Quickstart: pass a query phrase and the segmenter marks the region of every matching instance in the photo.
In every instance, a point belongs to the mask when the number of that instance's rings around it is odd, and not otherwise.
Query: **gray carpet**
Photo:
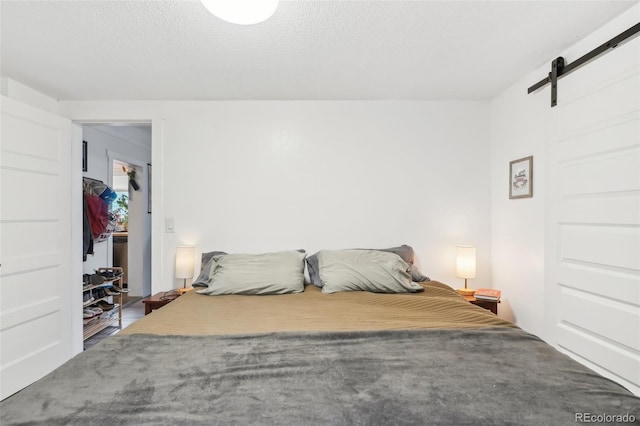
[[[204,337],[134,335],[114,335],[73,359],[40,381],[0,403],[0,424],[87,425],[121,424],[134,425],[249,425],[415,425],[436,424],[449,425],[480,424],[575,425],[576,413],[583,412],[614,415],[632,414],[640,423],[640,400],[615,383],[598,375],[555,350],[537,338],[518,329],[499,329],[483,330],[434,330],[334,333],[282,333],[265,335]]]

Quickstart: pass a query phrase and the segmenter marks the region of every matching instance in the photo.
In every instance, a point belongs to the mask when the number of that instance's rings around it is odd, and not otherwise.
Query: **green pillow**
[[[382,249],[367,249],[370,250],[375,250],[389,252],[397,254],[398,256],[411,265],[410,272],[412,276],[412,281],[419,282],[430,281],[430,278],[421,273],[417,266],[414,265],[414,251],[412,247],[405,244],[400,246]],[[322,283],[319,276],[317,252],[315,254],[308,256],[306,259],[310,282],[316,286],[322,288]],[[354,250],[366,250],[358,248]]]
[[[208,295],[239,294],[252,295],[263,295],[293,293],[303,292],[304,288],[304,264],[305,252],[295,251],[286,251],[284,252],[257,254],[235,254],[217,255],[212,258],[211,275],[208,288],[197,291],[198,293]]]
[[[380,293],[402,293],[423,291],[423,287],[411,281],[410,265],[394,253],[371,250],[325,250],[318,253],[319,276],[322,283],[322,293],[332,293],[344,291],[366,291]]]

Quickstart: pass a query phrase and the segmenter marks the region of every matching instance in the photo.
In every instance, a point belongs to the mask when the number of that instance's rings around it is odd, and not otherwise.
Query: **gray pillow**
[[[202,253],[201,262],[201,270],[199,275],[196,279],[192,284],[192,287],[208,287],[209,283],[211,279],[211,270],[214,265],[213,262],[213,256],[227,255],[227,252],[219,251],[211,251],[209,252]],[[298,252],[306,254],[306,250],[302,249],[297,249]]]
[[[374,250],[325,250],[318,253],[319,276],[323,285],[322,293],[332,293],[344,291],[366,291],[378,293],[405,293],[423,291],[423,287],[411,281],[411,275],[408,271],[410,265],[394,253]]]
[[[228,254],[228,253],[221,251],[209,251],[211,252],[206,252],[202,253],[201,264],[201,270],[203,269],[206,264],[208,264],[213,257],[219,255],[224,255]]]
[[[212,260],[214,256],[221,255],[226,255],[226,252],[218,251],[212,251],[210,252],[202,253],[201,262],[201,270],[199,275],[192,284],[192,287],[208,287],[210,280],[210,275],[212,264]]]
[[[412,247],[407,245],[401,245],[401,246],[383,249],[354,249],[357,250],[373,250],[393,253],[399,256],[403,260],[411,265],[412,265],[410,272],[412,276],[412,280],[417,282],[430,281],[430,279],[421,273],[417,267],[413,265],[414,261],[414,251]],[[322,288],[322,283],[319,274],[317,252],[315,254],[307,257],[306,260],[311,283],[318,287]]]
[[[429,277],[424,275],[418,268],[416,265],[412,264],[413,265],[410,265],[409,271],[412,277],[412,281],[417,282],[423,282],[430,281]]]
[[[302,292],[304,288],[304,263],[305,253],[298,251],[287,251],[283,252],[258,254],[235,254],[217,255],[212,257],[211,277],[207,288],[196,291],[201,294],[210,295],[236,294],[257,295],[295,293]]]

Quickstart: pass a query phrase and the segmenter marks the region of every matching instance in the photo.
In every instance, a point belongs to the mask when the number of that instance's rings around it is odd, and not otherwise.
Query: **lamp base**
[[[462,295],[465,296],[473,296],[475,292],[475,290],[466,288],[460,288],[462,289],[457,289],[457,292]]]

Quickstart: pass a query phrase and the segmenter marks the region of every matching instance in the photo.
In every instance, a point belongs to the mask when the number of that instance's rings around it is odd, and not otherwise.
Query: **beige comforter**
[[[155,311],[123,330],[120,334],[211,335],[261,333],[284,331],[350,331],[447,328],[516,327],[512,323],[502,320],[487,310],[470,304],[448,286],[435,281],[422,283],[425,292],[409,294],[379,294],[364,292],[347,292],[324,295],[316,286],[308,285],[303,293],[268,296],[225,295],[221,296],[207,296],[191,291],[173,301],[161,309]]]

